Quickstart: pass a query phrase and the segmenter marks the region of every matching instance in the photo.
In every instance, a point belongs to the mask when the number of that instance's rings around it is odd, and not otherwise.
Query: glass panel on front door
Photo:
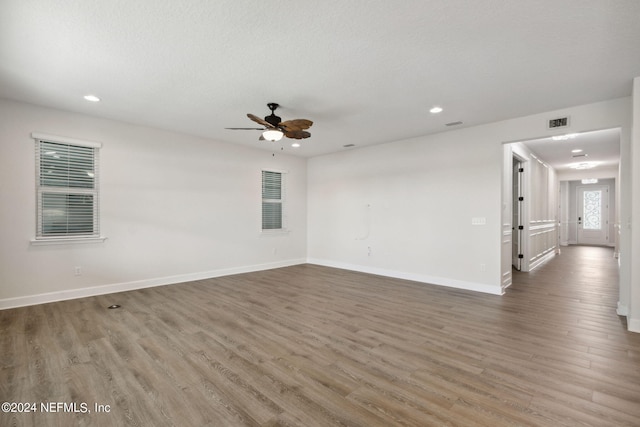
[[[602,190],[594,190],[592,191],[588,190],[584,192],[584,214],[583,229],[588,230],[600,230],[602,227]]]

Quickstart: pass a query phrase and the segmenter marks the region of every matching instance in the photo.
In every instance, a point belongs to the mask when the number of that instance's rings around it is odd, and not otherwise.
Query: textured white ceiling
[[[468,126],[630,95],[633,77],[640,75],[640,0],[430,0],[296,0],[246,1],[175,0],[0,0],[0,97],[193,134],[227,142],[287,151],[307,157],[344,149],[344,144],[368,145],[444,131],[446,122],[462,121]],[[258,142],[259,131],[230,131],[224,127],[253,127],[246,114],[268,115],[267,102],[281,103],[278,113],[283,119],[308,118],[315,122],[301,148],[293,149],[289,144]],[[101,103],[91,104],[81,99],[88,92],[102,97]],[[428,114],[434,104],[446,109],[439,115]]]

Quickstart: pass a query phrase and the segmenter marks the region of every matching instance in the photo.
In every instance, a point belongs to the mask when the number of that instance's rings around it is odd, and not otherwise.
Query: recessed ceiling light
[[[91,102],[99,102],[100,100],[100,98],[94,95],[86,95],[85,94],[84,99]]]
[[[577,169],[579,170],[586,169],[590,169],[596,167],[598,164],[598,162],[581,162],[583,163],[578,163],[570,164],[569,167],[573,169]]]
[[[574,149],[570,151],[573,153],[579,153],[583,151],[582,149]]]
[[[560,135],[556,136],[552,136],[552,140],[557,141],[565,141],[567,140],[576,138],[578,136],[577,132],[572,134]]]
[[[291,146],[295,148],[296,148],[300,147],[300,143],[294,142]]]
[[[435,114],[439,113],[443,111],[443,108],[438,106],[435,106],[429,110],[431,112],[429,113]]]

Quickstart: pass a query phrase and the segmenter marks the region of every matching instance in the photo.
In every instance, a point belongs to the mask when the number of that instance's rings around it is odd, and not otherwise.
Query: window
[[[284,186],[283,173],[274,171],[262,170],[262,230],[285,230],[283,209],[284,201]]]
[[[583,230],[602,230],[602,190],[585,190],[583,194],[583,211],[584,219]]]
[[[79,239],[100,238],[98,207],[99,203],[98,186],[98,152],[101,144],[39,134],[33,134],[36,144],[36,176],[37,210],[36,241],[66,241]]]

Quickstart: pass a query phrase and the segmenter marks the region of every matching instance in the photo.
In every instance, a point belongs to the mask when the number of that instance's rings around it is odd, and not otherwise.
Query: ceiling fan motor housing
[[[276,127],[280,124],[281,120],[281,118],[272,113],[271,115],[267,116],[264,118],[267,122],[275,127]]]
[[[270,110],[271,110],[271,114],[270,115],[265,117],[264,119],[270,124],[275,127],[277,127],[281,121],[281,118],[275,115],[275,111],[279,106],[279,104],[275,103],[268,103],[267,105]]]

